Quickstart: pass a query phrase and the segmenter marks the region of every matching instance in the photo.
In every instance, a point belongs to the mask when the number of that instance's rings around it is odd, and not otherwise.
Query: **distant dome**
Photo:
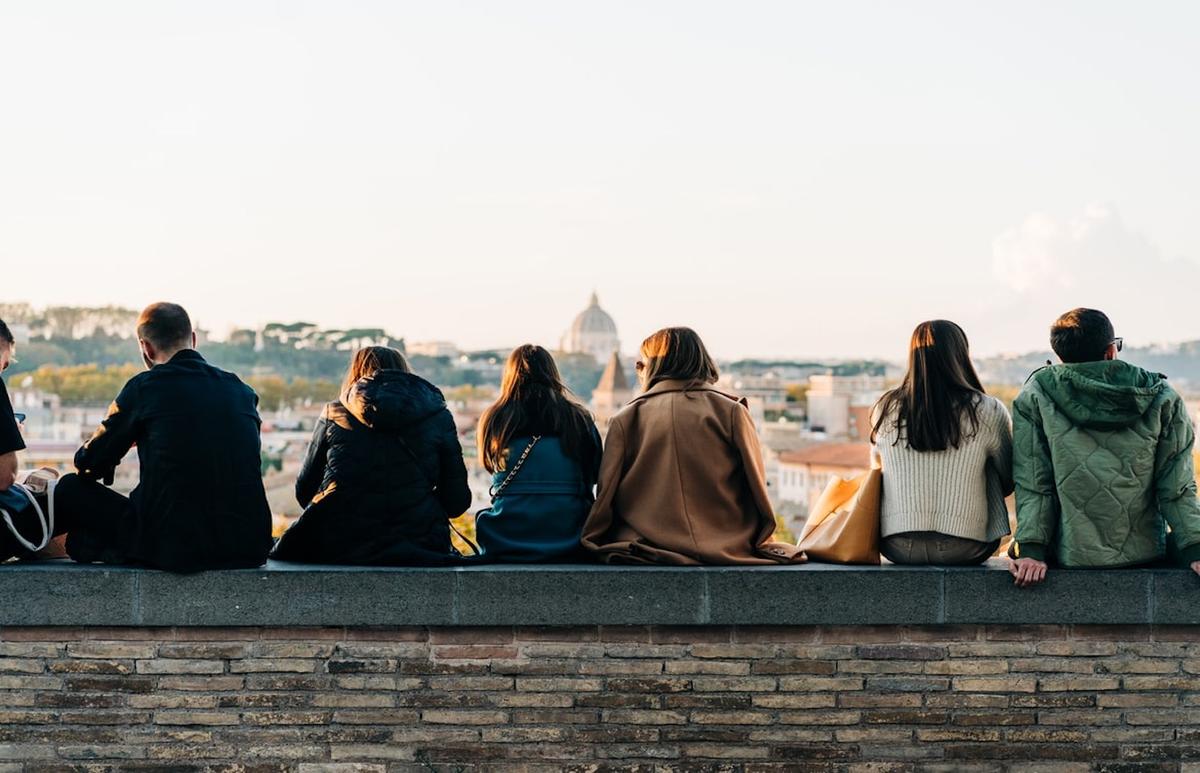
[[[609,314],[600,307],[597,295],[593,292],[590,299],[589,306],[577,315],[563,338],[562,347],[564,352],[590,354],[600,363],[607,362],[612,353],[619,350],[619,339],[615,322]]]
[[[569,331],[569,335],[579,335],[585,333],[597,333],[613,335],[617,335],[617,329],[614,321],[610,315],[600,307],[597,295],[592,293],[589,306],[583,311],[577,315]]]

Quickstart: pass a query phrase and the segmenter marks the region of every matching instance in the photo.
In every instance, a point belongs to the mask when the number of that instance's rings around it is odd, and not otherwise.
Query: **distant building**
[[[799,450],[779,453],[776,467],[773,497],[777,507],[794,533],[798,534],[810,510],[833,477],[852,478],[870,470],[871,445],[867,441],[819,443]]]
[[[577,316],[561,341],[561,351],[569,353],[589,353],[597,363],[607,362],[611,354],[620,350],[620,342],[615,323],[610,315],[600,307],[597,294],[593,292],[591,296],[589,306]]]
[[[422,342],[413,342],[406,345],[407,354],[420,356],[435,357],[456,358],[460,355],[460,350],[453,342],[445,341],[426,341]]]
[[[606,434],[610,419],[633,398],[633,394],[622,363],[619,354],[614,350],[610,355],[605,369],[592,395],[591,403],[597,426],[602,434]]]
[[[718,383],[718,388],[742,397],[760,400],[764,412],[782,412],[788,410],[787,391],[787,384],[774,375],[753,376],[726,374],[722,374]]]
[[[866,439],[863,431],[871,408],[886,388],[886,378],[880,375],[869,375],[839,376],[831,374],[810,375],[807,396],[807,412],[810,428],[815,432],[824,432],[830,439],[851,438]]]

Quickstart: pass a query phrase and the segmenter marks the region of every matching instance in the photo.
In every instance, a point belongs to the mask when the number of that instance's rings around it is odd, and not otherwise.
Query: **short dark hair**
[[[1051,346],[1057,356],[1065,363],[1079,363],[1103,360],[1108,347],[1115,341],[1115,330],[1109,318],[1101,311],[1085,308],[1076,308],[1062,315],[1056,320],[1051,329]]]
[[[138,338],[149,342],[159,349],[167,349],[190,345],[193,328],[189,315],[183,307],[177,304],[165,302],[159,302],[147,306],[141,313],[137,321],[137,334]]]
[[[8,325],[2,320],[0,320],[0,345],[12,346],[15,342],[15,339]]]

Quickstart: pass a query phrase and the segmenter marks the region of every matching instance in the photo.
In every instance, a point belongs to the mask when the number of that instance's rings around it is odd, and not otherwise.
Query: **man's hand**
[[[1045,579],[1047,571],[1047,563],[1030,558],[1019,558],[1010,562],[1010,572],[1015,578],[1015,584],[1019,587],[1028,587],[1041,582]]]
[[[1195,574],[1200,575],[1200,561],[1196,561],[1191,563],[1190,567]]]

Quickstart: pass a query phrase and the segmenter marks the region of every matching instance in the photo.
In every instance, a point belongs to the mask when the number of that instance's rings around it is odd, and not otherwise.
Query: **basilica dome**
[[[597,295],[593,292],[588,307],[577,315],[563,338],[561,350],[571,353],[590,353],[598,363],[606,363],[614,351],[619,351],[620,344],[615,322],[609,314],[600,307]]]

